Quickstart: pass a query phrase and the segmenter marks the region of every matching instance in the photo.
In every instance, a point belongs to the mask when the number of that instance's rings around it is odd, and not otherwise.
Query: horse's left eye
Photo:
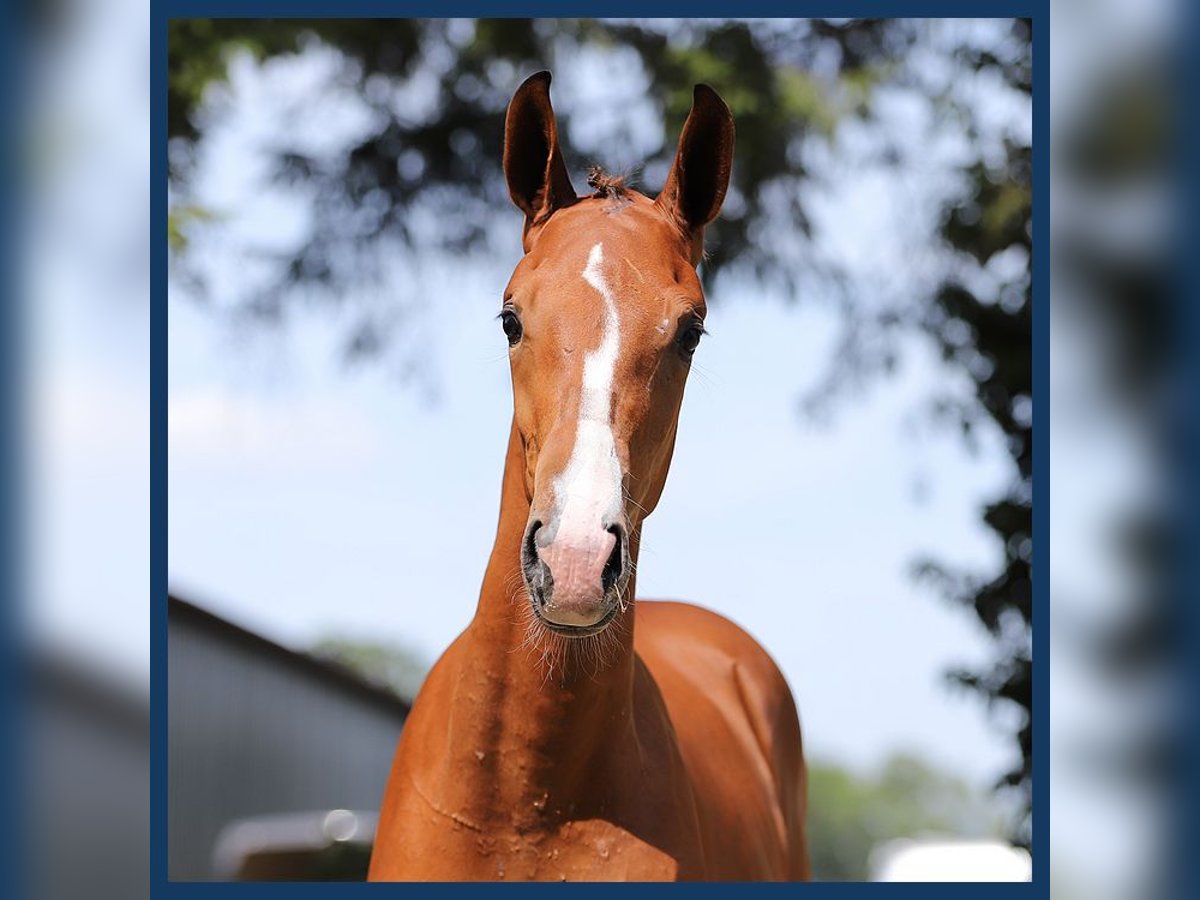
[[[523,331],[521,323],[515,312],[509,309],[506,309],[501,312],[500,316],[502,327],[511,347],[520,341]]]
[[[705,332],[702,324],[698,323],[693,323],[684,328],[680,333],[677,341],[680,351],[686,356],[691,356],[697,348],[702,336]]]

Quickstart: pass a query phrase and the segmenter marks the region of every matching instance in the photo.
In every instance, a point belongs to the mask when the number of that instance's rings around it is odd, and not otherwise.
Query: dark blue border
[[[1032,560],[1033,594],[1032,656],[1034,679],[1032,712],[1033,724],[1033,883],[1049,896],[1050,866],[1049,815],[1050,806],[1049,747],[1050,720],[1049,709],[1050,544],[1049,440],[1050,436],[1050,220],[1049,197],[1050,171],[1049,146],[1050,122],[1049,83],[1049,2],[1033,23],[1033,182],[1032,243],[1033,329],[1032,382],[1034,394],[1032,503],[1034,552]]]
[[[682,17],[718,17],[730,14],[729,4],[701,0],[691,3],[638,2],[634,0],[614,0],[603,5],[585,0],[532,0],[510,4],[472,0],[452,4],[430,0],[390,4],[381,0],[203,0],[159,0],[150,4],[168,18],[214,17],[219,18],[337,18],[558,17]],[[817,4],[811,0],[783,3],[773,0],[744,0],[736,9],[739,18],[820,16],[835,13],[841,17],[1002,18],[1028,17],[1044,24],[1048,21],[1048,0],[912,0],[835,0]]]
[[[0,120],[6,126],[0,144],[0,189],[7,201],[0,220],[0,270],[3,274],[5,290],[0,291],[0,774],[0,797],[6,798],[14,822],[29,821],[16,813],[26,807],[23,783],[26,744],[20,727],[27,675],[21,616],[26,582],[24,563],[27,557],[21,519],[28,500],[22,487],[25,412],[23,375],[26,371],[22,337],[26,324],[23,310],[28,296],[25,259],[20,227],[27,200],[20,176],[28,82],[25,44],[16,37],[24,26],[21,11],[6,3],[0,23]],[[28,878],[27,828],[5,828],[0,863],[10,883],[5,885],[13,894],[22,894]]]
[[[168,334],[167,295],[167,17],[164,2],[151,2],[150,107],[151,219],[150,387],[150,497],[151,761],[150,884],[152,893],[164,893],[167,886],[168,705],[167,694],[167,542],[168,538],[167,441]]]
[[[152,194],[151,413],[151,694],[152,732],[151,889],[158,898],[342,896],[360,892],[530,890],[529,885],[421,885],[177,883],[167,881],[167,479],[167,429],[166,29],[169,18],[207,17],[256,18],[446,17],[577,16],[716,16],[728,13],[726,5],[706,2],[679,4],[613,2],[598,10],[597,4],[576,2],[504,4],[427,2],[392,4],[362,0],[160,0],[151,4],[151,162]],[[819,15],[947,18],[1024,17],[1033,20],[1034,72],[1033,89],[1033,304],[1034,463],[1033,467],[1034,589],[1033,666],[1036,687],[1033,706],[1034,750],[1033,882],[1029,884],[861,884],[752,885],[741,889],[769,891],[803,891],[806,896],[857,896],[865,894],[920,898],[1002,897],[1049,898],[1049,684],[1048,680],[1049,570],[1049,258],[1049,0],[983,0],[968,5],[956,0],[852,0],[831,11],[830,4],[744,2],[737,9],[738,17]],[[729,890],[721,884],[697,884],[664,889],[704,893]],[[598,884],[572,885],[573,891],[608,892],[615,888]],[[618,888],[623,892],[655,890],[655,886],[635,885]]]
[[[1196,115],[1196,91],[1200,81],[1200,56],[1195,52],[1200,38],[1200,6],[1191,2],[1180,15],[1185,19],[1173,52],[1170,85],[1176,92],[1170,107],[1183,117],[1172,159],[1172,174],[1183,184],[1172,210],[1176,240],[1173,268],[1175,307],[1172,311],[1180,323],[1180,339],[1171,349],[1179,355],[1180,398],[1191,400],[1191,410],[1183,409],[1181,435],[1185,452],[1168,477],[1180,479],[1180,508],[1173,508],[1182,525],[1173,600],[1181,606],[1180,617],[1187,631],[1178,668],[1186,681],[1177,690],[1183,748],[1182,786],[1177,808],[1170,810],[1173,839],[1170,843],[1171,870],[1179,887],[1177,897],[1200,896],[1200,826],[1200,716],[1196,713],[1195,698],[1200,687],[1200,603],[1196,603],[1196,586],[1200,584],[1200,443],[1200,412],[1192,392],[1200,383],[1200,279],[1200,256],[1196,252],[1197,216],[1200,209],[1200,173],[1194,163],[1200,156],[1200,116]]]

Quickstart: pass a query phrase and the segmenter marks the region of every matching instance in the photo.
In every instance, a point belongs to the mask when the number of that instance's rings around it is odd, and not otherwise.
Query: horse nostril
[[[529,524],[522,546],[521,555],[522,568],[526,583],[530,591],[531,599],[538,605],[545,601],[547,591],[552,581],[550,574],[539,556],[536,543],[536,537],[543,525],[538,519]]]
[[[538,555],[536,543],[536,536],[538,532],[542,527],[540,520],[535,520],[528,526],[522,549],[522,559],[523,565],[527,568],[534,564],[538,559]]]
[[[624,531],[619,525],[613,524],[605,530],[614,535],[615,540],[613,548],[602,572],[601,578],[602,588],[605,594],[612,590],[620,579],[624,569],[625,547]]]

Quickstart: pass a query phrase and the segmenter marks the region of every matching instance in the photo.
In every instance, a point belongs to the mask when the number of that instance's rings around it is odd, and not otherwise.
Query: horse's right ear
[[[509,104],[506,115],[503,166],[511,200],[526,214],[526,230],[548,217],[554,210],[573,203],[577,200],[558,144],[556,120],[549,96],[551,73],[543,70],[531,76],[522,83]]]

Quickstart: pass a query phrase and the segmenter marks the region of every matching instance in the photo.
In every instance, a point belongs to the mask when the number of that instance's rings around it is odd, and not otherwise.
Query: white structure
[[[879,845],[872,852],[869,865],[872,881],[883,882],[1019,882],[1032,880],[1032,863],[1028,852],[1000,841],[968,841],[949,839],[933,839],[923,840],[901,839]]]

